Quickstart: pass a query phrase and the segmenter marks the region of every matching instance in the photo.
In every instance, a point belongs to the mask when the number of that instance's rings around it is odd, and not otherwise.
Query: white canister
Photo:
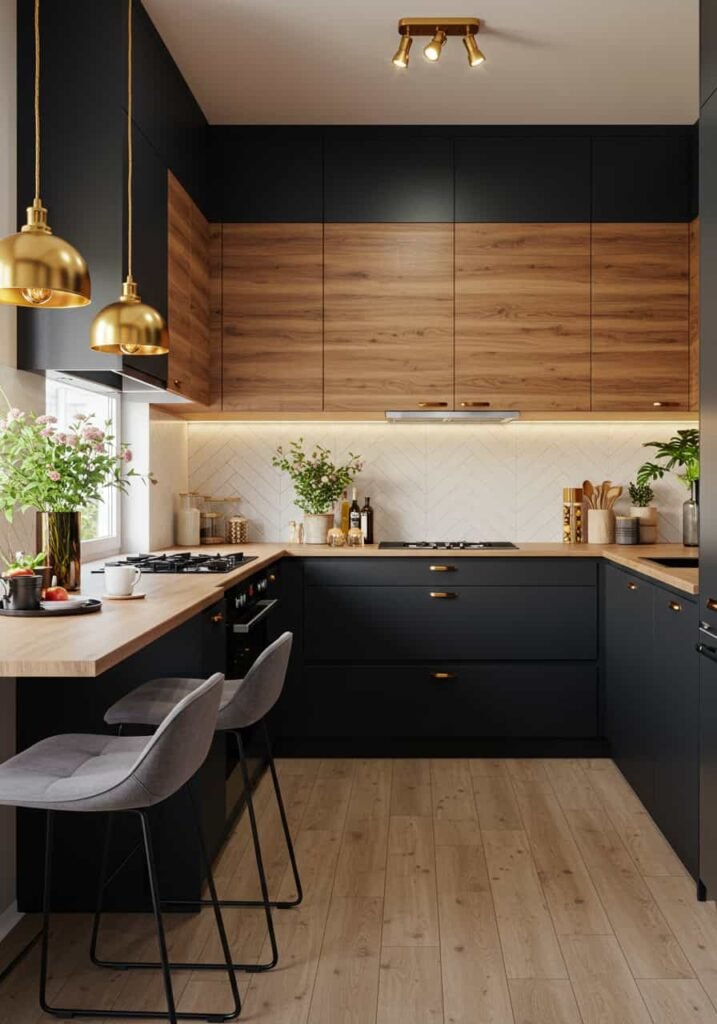
[[[184,492],[179,494],[179,506],[176,514],[175,527],[175,540],[177,545],[183,547],[200,546],[200,511],[196,506],[196,502],[199,496],[196,492]]]

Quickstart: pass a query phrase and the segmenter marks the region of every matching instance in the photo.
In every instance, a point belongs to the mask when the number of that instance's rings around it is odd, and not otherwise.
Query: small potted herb
[[[676,435],[666,441],[646,443],[642,446],[656,448],[655,461],[644,463],[637,472],[637,483],[643,485],[651,481],[661,479],[669,472],[679,470],[678,477],[690,491],[690,497],[683,503],[683,543],[687,546],[694,546],[698,545],[699,525],[700,434],[698,429],[690,428],[677,431]]]
[[[627,486],[631,502],[630,516],[638,519],[639,537],[639,542],[643,544],[656,542],[657,536],[657,508],[652,504],[654,493],[649,483],[632,482]]]
[[[304,513],[304,539],[305,543],[326,544],[328,530],[333,526],[335,505],[354,478],[363,469],[363,460],[349,451],[349,460],[344,466],[333,463],[331,452],[317,444],[308,455],[303,448],[303,437],[290,443],[288,452],[280,445],[272,458],[272,465],[288,474],[293,482],[295,491],[295,503]]]

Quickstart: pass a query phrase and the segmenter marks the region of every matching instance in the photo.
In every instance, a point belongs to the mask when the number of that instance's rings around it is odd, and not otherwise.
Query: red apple
[[[44,599],[48,601],[66,601],[70,598],[67,591],[64,587],[58,586],[46,588]]]
[[[34,576],[35,574],[33,570],[29,568],[13,568],[8,570],[4,574],[5,578],[12,578],[17,577]]]

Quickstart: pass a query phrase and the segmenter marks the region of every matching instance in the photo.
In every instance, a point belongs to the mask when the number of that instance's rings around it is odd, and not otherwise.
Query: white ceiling
[[[693,123],[698,117],[698,0],[499,0],[357,0],[143,0],[146,7],[211,123],[284,124],[354,124],[443,123],[508,124]],[[395,69],[390,59],[397,45],[397,20],[404,16],[441,16],[475,15],[485,21],[478,40],[488,60],[479,68],[469,69],[460,38],[449,39],[439,63],[431,66],[421,55],[421,40],[415,41],[408,70]]]

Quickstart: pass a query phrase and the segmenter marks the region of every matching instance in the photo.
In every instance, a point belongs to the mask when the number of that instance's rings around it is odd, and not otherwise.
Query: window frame
[[[116,488],[108,487],[104,501],[109,505],[109,520],[112,532],[105,536],[81,541],[81,563],[86,563],[104,559],[120,553],[122,533],[121,510],[121,492]],[[59,387],[64,387],[93,394],[101,394],[110,404],[110,412],[108,417],[112,422],[112,430],[116,447],[121,436],[121,421],[122,405],[120,392],[94,384],[88,386],[88,382],[67,376],[52,377],[48,375],[46,379],[46,390],[51,383]]]

